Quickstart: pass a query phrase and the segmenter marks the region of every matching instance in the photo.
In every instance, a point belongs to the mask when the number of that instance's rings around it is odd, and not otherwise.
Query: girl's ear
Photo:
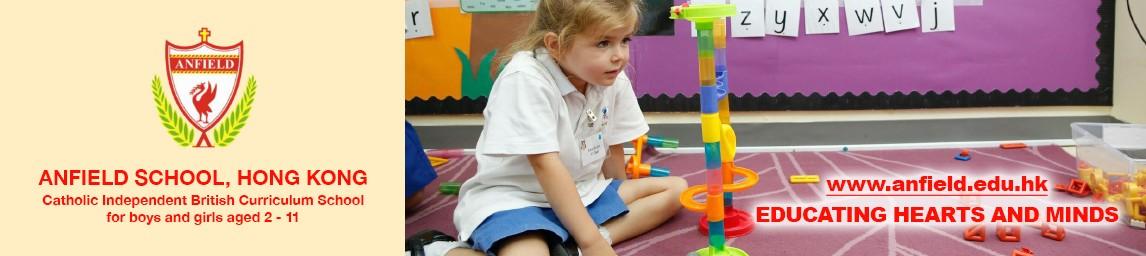
[[[555,59],[560,59],[560,45],[557,34],[551,32],[547,32],[544,37],[543,42],[544,40],[544,45],[547,50],[551,56]]]

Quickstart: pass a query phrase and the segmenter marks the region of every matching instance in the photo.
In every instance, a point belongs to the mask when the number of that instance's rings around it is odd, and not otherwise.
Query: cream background
[[[7,255],[280,255],[399,255],[401,174],[399,165],[402,66],[400,58],[402,35],[398,32],[402,9],[399,1],[63,1],[7,1],[0,5],[0,114],[0,164],[0,254]],[[212,29],[211,43],[222,45],[246,42],[242,87],[253,74],[259,85],[248,124],[230,147],[210,149],[179,148],[160,123],[151,95],[150,80],[159,75],[165,86],[164,41],[185,45],[197,43],[200,27]],[[366,207],[215,207],[210,212],[299,211],[300,223],[213,224],[200,226],[178,223],[147,225],[135,223],[105,223],[105,213],[133,210],[119,206],[47,207],[39,203],[43,194],[181,195],[185,193],[275,195],[366,194]],[[229,189],[194,186],[135,187],[64,187],[36,186],[43,169],[218,169],[223,180],[233,180],[235,168],[309,169],[365,169],[369,174],[367,187],[233,187]],[[159,213],[205,210],[209,208],[145,207],[133,211]]]

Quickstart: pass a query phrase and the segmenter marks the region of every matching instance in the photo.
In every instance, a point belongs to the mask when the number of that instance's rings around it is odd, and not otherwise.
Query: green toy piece
[[[442,182],[439,187],[439,192],[443,194],[452,195],[457,195],[459,192],[461,184],[459,182],[455,182],[449,181],[451,182]]]

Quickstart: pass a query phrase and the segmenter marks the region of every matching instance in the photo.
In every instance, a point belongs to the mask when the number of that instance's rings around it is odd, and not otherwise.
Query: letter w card
[[[860,35],[884,31],[881,9],[879,0],[845,0],[845,9],[847,20],[847,27],[849,36]]]

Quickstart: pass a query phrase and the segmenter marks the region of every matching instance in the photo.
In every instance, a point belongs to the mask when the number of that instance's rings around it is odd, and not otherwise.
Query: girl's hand
[[[610,245],[606,243],[602,239],[602,241],[593,245],[589,245],[588,247],[582,247],[581,250],[584,255],[593,256],[612,256],[617,254]]]
[[[562,225],[566,227],[574,239],[578,241],[578,246],[588,255],[616,255],[611,246],[601,235],[580,198],[574,182],[556,152],[552,152],[527,156],[530,162],[547,199]]]
[[[602,166],[602,171],[605,177],[615,179],[624,180],[628,179],[626,172],[626,162],[624,153],[623,144],[618,144],[616,145],[609,146],[606,156]]]

